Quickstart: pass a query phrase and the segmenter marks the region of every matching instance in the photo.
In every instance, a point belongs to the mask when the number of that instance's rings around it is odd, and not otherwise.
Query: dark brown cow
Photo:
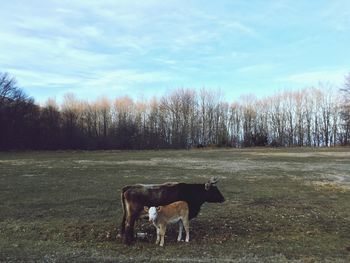
[[[166,205],[178,201],[187,201],[189,208],[189,220],[197,216],[200,210],[201,205],[206,202],[216,203],[220,203],[224,201],[224,197],[218,189],[216,185],[218,180],[212,177],[207,183],[203,184],[171,183],[148,185],[143,184],[129,185],[122,188],[121,199],[124,212],[121,227],[121,233],[123,237],[123,242],[126,244],[130,244],[134,237],[134,227],[136,219],[139,217],[145,206],[149,207]]]

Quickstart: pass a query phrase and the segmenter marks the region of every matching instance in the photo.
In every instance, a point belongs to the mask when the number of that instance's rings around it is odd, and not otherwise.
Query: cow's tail
[[[121,223],[121,228],[120,232],[121,236],[124,236],[125,231],[126,215],[126,209],[125,200],[124,191],[125,193],[124,188],[121,193],[121,200],[123,211],[123,215]]]

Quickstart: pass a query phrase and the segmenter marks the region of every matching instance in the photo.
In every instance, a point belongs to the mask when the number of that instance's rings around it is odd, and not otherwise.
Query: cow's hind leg
[[[123,236],[125,233],[125,216],[123,216],[122,222],[120,224],[120,234]]]
[[[126,218],[125,214],[124,214],[121,222],[120,231],[121,236],[123,236],[125,234],[125,230]]]
[[[127,204],[127,207],[128,215],[126,219],[126,224],[125,228],[124,241],[125,244],[131,244],[131,243],[134,239],[134,229],[136,220],[139,216],[140,212],[142,209],[142,207],[132,206],[134,205]]]
[[[126,218],[126,211],[124,211],[121,223],[120,232],[121,236],[124,236],[125,232]]]
[[[126,224],[124,238],[124,243],[127,244],[131,244],[131,243],[134,239],[134,229],[135,223],[137,216],[136,216],[133,214],[131,214],[126,220]]]

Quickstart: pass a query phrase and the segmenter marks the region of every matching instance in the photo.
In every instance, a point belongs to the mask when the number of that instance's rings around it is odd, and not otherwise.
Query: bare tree
[[[285,140],[286,134],[285,132],[287,119],[286,117],[286,113],[284,109],[283,96],[280,94],[278,94],[271,98],[270,99],[271,108],[270,111],[270,121],[272,132],[272,138],[271,144],[275,146],[285,146]]]
[[[4,105],[6,99],[6,101],[26,100],[28,98],[21,89],[18,88],[17,85],[15,78],[10,76],[8,73],[1,73],[0,71],[0,105]]]
[[[59,110],[59,107],[55,99],[49,98],[46,102],[44,106],[41,110],[40,119],[41,119],[40,124],[40,131],[42,139],[42,148],[52,150],[57,149],[61,147],[61,114]]]
[[[321,120],[320,118],[322,125],[321,130],[322,140],[322,144],[327,147],[330,145],[331,133],[331,116],[333,112],[333,102],[332,93],[330,89],[331,88],[327,88],[323,87],[324,92],[321,93],[321,103],[320,107],[321,111]]]
[[[107,137],[111,122],[111,104],[110,100],[106,97],[101,97],[103,98],[98,99],[95,103],[97,109],[98,115],[99,116],[98,121],[99,125],[98,125],[100,133],[101,134],[106,138]]]
[[[241,105],[236,102],[231,104],[230,108],[229,117],[229,127],[230,141],[230,145],[234,147],[240,147],[241,145],[242,140],[241,133],[241,118],[242,120],[241,114],[242,110],[241,109]]]
[[[83,139],[82,132],[84,125],[82,116],[83,110],[83,103],[77,99],[73,93],[65,93],[62,105],[62,126],[64,139],[66,148],[74,148],[72,149],[80,148]]]
[[[247,147],[256,145],[255,144],[255,140],[256,120],[257,114],[255,106],[256,104],[256,98],[252,95],[248,96],[245,96],[241,98],[242,103],[243,101],[242,110],[242,118],[243,136],[242,134],[243,140],[243,146]]]
[[[18,88],[15,78],[10,76],[8,73],[0,73],[0,145],[0,149],[8,149],[12,148],[19,149],[25,148],[36,144],[39,139],[38,125],[39,107],[33,103],[35,102],[25,94],[22,89]]]
[[[304,89],[305,99],[305,112],[306,130],[306,145],[310,147],[311,146],[312,146],[313,137],[312,136],[313,118],[314,101],[311,94],[309,89],[305,90]]]
[[[202,88],[200,91],[199,98],[199,118],[200,118],[199,122],[201,129],[201,135],[198,141],[199,144],[205,146],[209,145],[214,143],[214,128],[215,130],[214,123],[214,118],[215,108],[218,101],[218,94],[214,92]]]
[[[344,86],[341,90],[341,92],[343,100],[341,106],[341,111],[340,111],[342,122],[343,131],[341,135],[342,139],[342,143],[346,145],[350,142],[350,73],[345,77]]]
[[[135,104],[133,100],[127,96],[115,99],[114,105],[115,135],[116,143],[117,147],[124,149],[130,149],[137,148],[136,141],[137,143],[138,129],[135,120],[136,113]]]
[[[295,106],[295,144],[299,146],[304,146],[305,129],[304,124],[305,126],[305,107],[306,109],[304,96],[305,92],[303,91],[297,91],[293,94]]]
[[[253,96],[246,96],[230,104],[222,99],[220,92],[202,89],[198,93],[190,89],[178,89],[161,97],[155,97],[149,100],[134,100],[126,96],[117,98],[112,102],[104,97],[91,101],[83,101],[76,98],[74,94],[66,94],[60,107],[52,98],[43,106],[39,107],[18,88],[15,79],[4,73],[0,73],[0,149],[22,147],[48,149],[71,148],[94,149],[108,148],[129,149],[162,148],[188,148],[196,145],[205,147],[209,145],[238,147],[247,146],[326,146],[349,143],[350,135],[350,73],[345,79],[344,87],[341,91],[342,101],[334,96],[334,91],[324,86],[296,91],[285,91],[259,100]]]

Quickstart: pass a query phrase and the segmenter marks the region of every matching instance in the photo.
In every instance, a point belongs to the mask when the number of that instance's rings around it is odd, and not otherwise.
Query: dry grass
[[[0,153],[0,261],[47,262],[77,261],[82,262],[157,262],[161,261],[184,262],[349,262],[350,258],[350,175],[349,148],[329,149],[264,149],[169,151],[130,151]],[[120,192],[122,185],[136,183],[160,183],[168,181],[203,182],[213,175],[221,177],[219,186],[227,201],[222,204],[205,204],[197,218],[191,221],[191,240],[189,244],[176,243],[176,227],[169,228],[165,250],[153,245],[155,238],[154,228],[146,221],[140,220],[135,232],[144,233],[132,247],[125,247],[117,236],[121,217]]]

